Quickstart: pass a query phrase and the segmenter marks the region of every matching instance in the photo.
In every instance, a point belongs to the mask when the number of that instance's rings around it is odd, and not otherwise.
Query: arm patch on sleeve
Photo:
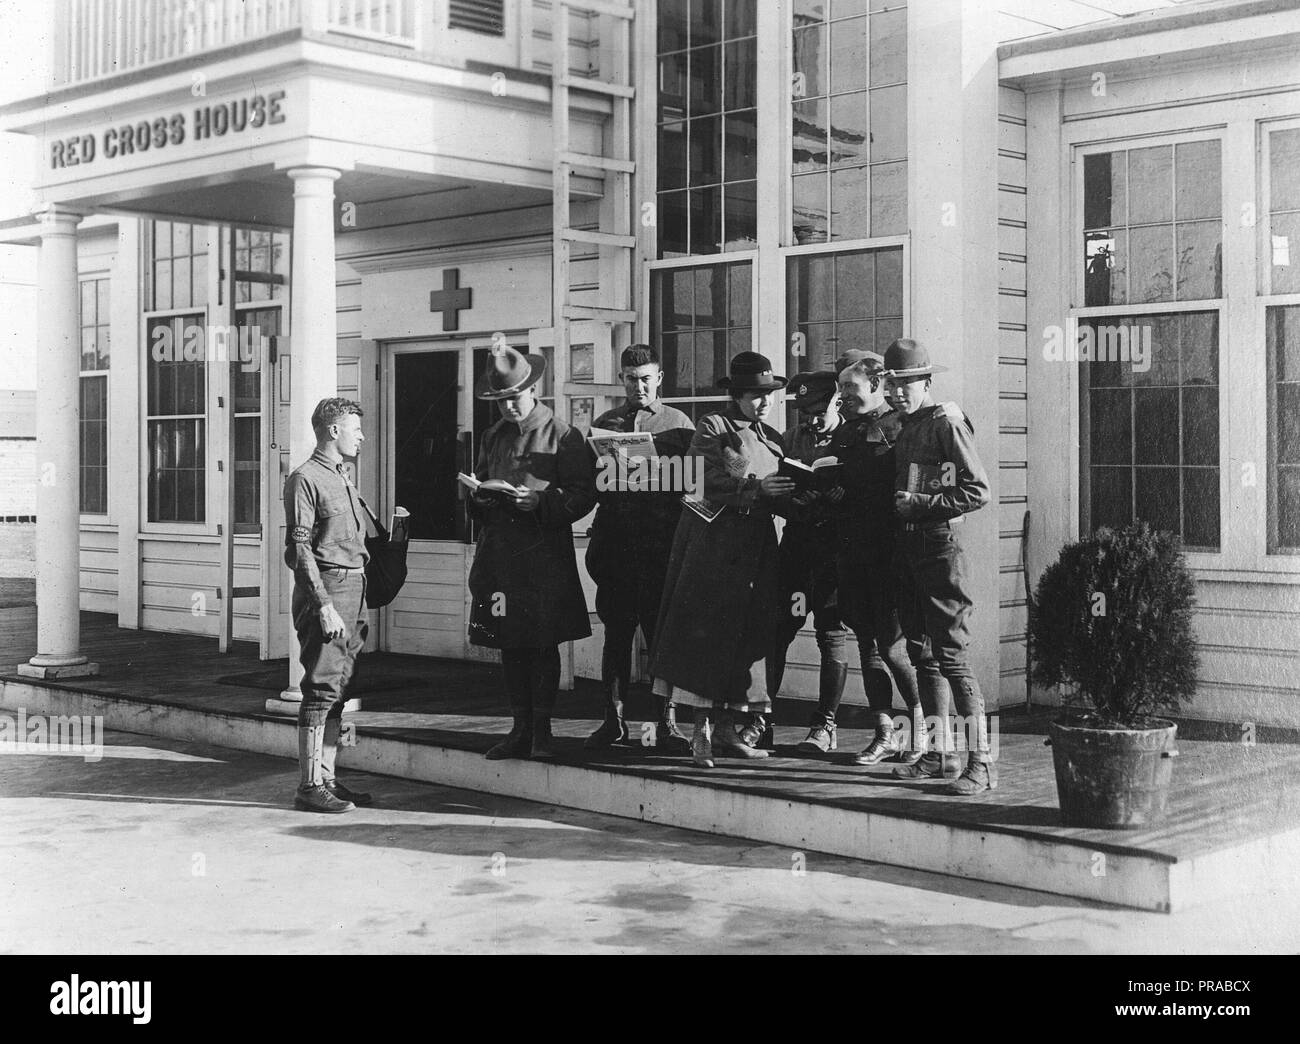
[[[310,543],[312,532],[309,527],[301,526],[296,526],[291,528],[289,536],[292,543]]]
[[[945,415],[955,421],[959,421],[964,419],[964,414],[958,404],[952,401],[947,401],[942,404],[942,410]]]

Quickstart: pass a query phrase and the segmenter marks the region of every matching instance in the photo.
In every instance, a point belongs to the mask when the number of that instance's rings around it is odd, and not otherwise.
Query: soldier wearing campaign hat
[[[996,787],[996,766],[990,756],[982,693],[968,660],[969,617],[974,605],[965,585],[967,572],[960,525],[965,515],[984,506],[991,499],[987,478],[973,444],[973,425],[954,402],[936,403],[930,393],[931,377],[945,368],[932,365],[927,350],[913,339],[898,339],[888,347],[884,360],[886,394],[902,421],[895,447],[895,502],[901,621],[918,674],[921,696],[926,715],[939,723],[940,750],[926,753],[916,764],[895,768],[895,776],[912,779],[957,776],[959,765],[947,724],[950,698],[970,730],[968,764],[948,790],[965,797]]]
[[[559,644],[590,636],[588,612],[576,564],[572,525],[591,511],[595,503],[595,468],[583,435],[537,399],[537,385],[547,368],[544,356],[522,353],[505,344],[493,347],[486,371],[476,383],[476,397],[496,402],[502,417],[483,434],[474,474],[480,481],[499,479],[509,488],[495,492],[478,489],[471,502],[482,523],[468,582],[472,598],[469,632],[470,643],[501,650],[503,679],[513,718],[511,733],[487,752],[487,758],[553,758],[551,720],[560,682]]]
[[[810,742],[820,752],[834,747],[833,719],[847,679],[846,633],[838,608],[835,553],[835,504],[843,495],[843,489],[831,491],[807,490],[793,495],[784,511],[786,518],[779,549],[779,581],[773,649],[767,660],[768,690],[775,698],[782,684],[789,645],[809,615],[813,617],[820,658],[818,710],[814,714],[809,738],[799,745],[807,753]],[[807,465],[832,454],[831,444],[840,423],[835,372],[825,370],[795,374],[787,385],[800,419],[788,427],[783,440],[784,455]],[[740,732],[742,741],[756,741],[763,722],[752,722]],[[823,727],[827,717],[832,723],[829,731]]]

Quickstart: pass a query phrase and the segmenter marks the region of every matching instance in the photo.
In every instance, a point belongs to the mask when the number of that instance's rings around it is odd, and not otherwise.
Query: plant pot
[[[1152,719],[1152,727],[1144,729],[1089,727],[1073,722],[1051,722],[1050,733],[1062,822],[1069,827],[1133,828],[1155,823],[1164,818],[1173,763],[1177,725],[1163,719]]]

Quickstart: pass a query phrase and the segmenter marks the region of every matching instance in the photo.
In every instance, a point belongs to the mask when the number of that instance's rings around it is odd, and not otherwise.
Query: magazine
[[[656,452],[652,432],[618,432],[593,426],[588,437],[589,443],[598,456],[654,457]]]

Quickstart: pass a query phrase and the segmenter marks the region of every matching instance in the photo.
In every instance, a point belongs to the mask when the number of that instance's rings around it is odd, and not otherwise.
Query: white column
[[[42,227],[38,264],[37,447],[38,478],[36,539],[37,655],[17,669],[22,676],[39,678],[78,677],[98,674],[98,667],[80,653],[79,600],[79,301],[76,228],[84,213],[51,204],[36,213]]]
[[[909,178],[911,301],[909,334],[927,347],[934,362],[950,369],[934,379],[935,401],[956,401],[975,424],[975,446],[990,480],[991,504],[967,518],[962,535],[971,571],[968,581],[974,602],[972,662],[990,710],[997,708],[999,688],[999,448],[997,103],[998,99],[996,23],[983,0],[912,0],[908,6]]]
[[[334,183],[342,173],[334,168],[302,167],[287,170],[294,186],[294,216],[290,294],[290,465],[295,468],[308,459],[316,445],[310,419],[319,400],[337,395],[336,277],[334,227]],[[289,684],[280,699],[300,702],[301,669],[296,635],[291,632],[289,646]]]

